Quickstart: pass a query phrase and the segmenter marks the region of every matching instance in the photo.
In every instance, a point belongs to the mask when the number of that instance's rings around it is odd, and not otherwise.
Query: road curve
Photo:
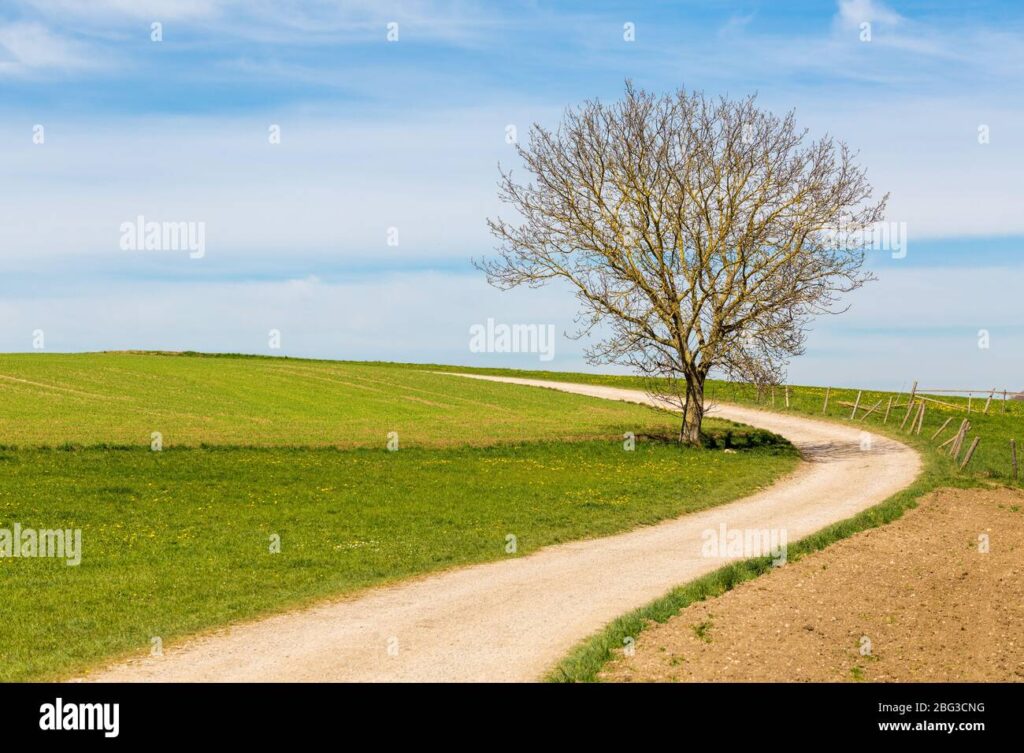
[[[619,616],[723,565],[727,559],[701,557],[702,532],[725,525],[730,529],[786,529],[790,543],[877,504],[911,483],[921,470],[918,453],[893,440],[839,424],[721,404],[711,414],[766,429],[787,437],[805,457],[798,470],[763,490],[741,500],[614,536],[553,546],[525,556],[420,577],[190,639],[156,657],[135,658],[78,679],[100,681],[536,681],[580,641]],[[561,390],[600,398],[650,402],[643,392],[601,386],[471,375],[476,378]]]

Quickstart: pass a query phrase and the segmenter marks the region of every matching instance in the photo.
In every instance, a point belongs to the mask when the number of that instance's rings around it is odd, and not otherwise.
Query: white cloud
[[[506,106],[428,113],[402,119],[351,120],[332,112],[279,112],[260,118],[123,118],[98,122],[45,120],[46,144],[33,146],[25,119],[0,124],[0,138],[7,146],[4,183],[0,183],[0,258],[36,260],[68,254],[116,256],[119,225],[141,214],[152,220],[207,222],[207,259],[214,261],[320,254],[347,259],[414,261],[442,257],[463,260],[489,252],[493,245],[484,220],[504,210],[496,198],[497,162],[515,166],[515,153],[504,140],[506,123],[516,123],[522,138],[530,121],[556,122],[558,111],[509,102]],[[907,223],[911,249],[925,237],[1024,234],[1024,217],[1018,209],[1018,172],[1008,166],[1024,164],[1024,143],[1009,136],[1024,129],[1024,112],[989,108],[975,101],[804,99],[786,98],[763,103],[777,111],[796,104],[799,122],[818,134],[829,132],[854,146],[879,193],[892,192],[888,219]],[[270,122],[282,125],[282,144],[266,143]],[[992,142],[981,146],[976,140],[979,122],[991,126]],[[386,246],[389,227],[399,228],[399,246]],[[864,117],[871,105],[878,109],[879,117]]]
[[[859,28],[860,24],[867,22],[874,24],[895,25],[904,20],[899,14],[882,3],[875,0],[838,0],[837,22],[845,28]]]
[[[970,267],[942,268],[890,267],[879,273],[879,279],[851,296],[852,308],[840,316],[819,318],[808,341],[807,355],[792,362],[791,381],[798,384],[831,384],[898,389],[916,379],[924,386],[939,388],[1024,389],[1024,375],[1020,355],[1024,350],[1024,329],[1017,309],[1006,302],[1017,300],[1024,283],[1024,267]],[[978,332],[983,329],[989,331],[991,348],[978,348]]]
[[[398,22],[402,39],[428,40],[471,45],[480,42],[484,31],[503,24],[501,9],[457,0],[346,0],[342,2],[255,2],[251,0],[20,0],[21,6],[58,25],[72,19],[81,27],[104,31],[140,21],[159,21],[187,28],[196,28],[223,40],[242,39],[259,43],[305,45],[323,43],[339,44],[347,41],[384,40],[387,23]]]
[[[229,4],[223,0],[21,0],[21,5],[54,19],[65,19],[72,17],[78,20],[90,20],[98,22],[107,22],[112,18],[123,17],[156,21],[203,19],[215,15],[224,7]]]
[[[551,113],[509,103],[507,109],[452,111],[396,120],[343,121],[328,113],[318,117],[280,113],[264,118],[134,119],[102,122],[45,122],[46,144],[32,145],[28,128],[0,125],[0,140],[13,145],[6,158],[5,181],[0,186],[0,257],[9,260],[76,254],[118,254],[119,225],[140,215],[152,220],[206,222],[208,259],[327,253],[346,258],[415,260],[428,255],[462,259],[487,252],[492,245],[484,220],[501,209],[496,197],[499,161],[515,161],[514,149],[505,142],[505,125],[518,122],[523,133],[532,117],[545,118]],[[282,144],[268,144],[269,124],[281,125]],[[387,230],[398,228],[398,247],[387,245]]]
[[[910,97],[802,98],[797,102],[772,102],[777,110],[796,103],[798,122],[811,128],[814,134],[828,132],[860,152],[859,159],[879,193],[891,192],[887,218],[907,223],[912,252],[916,240],[940,237],[1024,234],[1024,216],[1015,207],[1019,204],[1018,173],[1024,162],[1024,142],[1010,135],[1024,130],[1024,111],[1004,101],[993,102],[984,96],[974,97],[969,92],[943,97]],[[978,126],[984,124],[990,126],[991,143],[979,144]]]
[[[96,66],[96,59],[89,54],[83,46],[76,42],[53,33],[44,26],[36,23],[17,22],[0,25],[0,74],[13,75],[22,75],[49,69],[76,69]]]
[[[744,32],[754,19],[756,14],[751,13],[749,14],[733,14],[727,20],[718,30],[718,34],[723,37],[729,37]]]
[[[506,365],[513,361],[523,366],[568,369],[580,368],[579,346],[560,335],[572,323],[575,301],[552,290],[502,293],[487,286],[481,275],[463,276],[422,273],[379,276],[329,284],[312,279],[246,284],[220,283],[215,284],[115,283],[101,293],[89,291],[0,301],[0,351],[31,351],[32,331],[43,329],[48,351],[148,348],[175,350],[184,349],[371,360],[411,360],[486,365]],[[559,336],[554,361],[541,363],[536,354],[509,355],[470,352],[470,327],[490,318],[503,323],[553,324]],[[267,346],[270,329],[281,331],[281,350],[272,350]]]

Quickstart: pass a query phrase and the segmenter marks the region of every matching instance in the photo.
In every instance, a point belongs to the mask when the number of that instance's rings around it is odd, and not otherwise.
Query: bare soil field
[[[662,624],[653,624],[637,637],[632,657],[619,654],[600,675],[602,681],[753,681],[844,681],[911,682],[1024,681],[1024,492],[1007,489],[941,489],[923,498],[919,506],[889,525],[861,533],[741,585],[718,598],[694,604]]]

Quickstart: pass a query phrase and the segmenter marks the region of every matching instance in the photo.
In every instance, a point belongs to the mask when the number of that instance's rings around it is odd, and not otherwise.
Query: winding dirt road
[[[876,504],[913,482],[922,465],[916,452],[897,442],[842,425],[722,404],[711,414],[783,434],[799,448],[805,460],[797,471],[751,497],[615,536],[554,546],[524,557],[477,565],[421,577],[191,639],[157,657],[138,658],[91,674],[83,679],[97,681],[527,681],[539,679],[578,642],[626,612],[650,602],[675,587],[722,566],[728,559],[702,557],[703,532],[724,525],[729,529],[785,529],[790,543]],[[643,392],[608,387],[494,377],[471,377],[562,390],[601,398],[648,402]]]

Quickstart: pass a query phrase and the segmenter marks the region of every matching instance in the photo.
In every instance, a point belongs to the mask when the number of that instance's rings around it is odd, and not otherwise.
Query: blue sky
[[[590,98],[615,99],[627,78],[658,92],[684,86],[735,97],[757,91],[763,107],[795,114],[816,135],[828,132],[857,148],[876,188],[891,193],[888,220],[907,223],[907,256],[871,255],[880,280],[851,297],[849,313],[816,321],[806,355],[792,362],[792,381],[894,387],[916,378],[939,386],[1024,387],[1024,215],[1020,183],[1024,168],[1024,11],[1014,2],[758,2],[586,3],[348,2],[193,0],[7,0],[0,9],[0,350],[31,351],[34,330],[43,329],[47,351],[154,348],[533,366],[537,356],[469,353],[469,326],[485,321],[554,323],[559,332],[572,329],[575,303],[560,289],[503,293],[488,288],[468,260],[491,252],[484,219],[500,212],[495,193],[498,163],[516,166],[505,129],[555,123],[565,106]],[[137,217],[205,223],[207,254],[125,251],[118,246],[120,225]],[[562,338],[552,368],[582,369],[581,343]],[[268,350],[268,330],[280,329],[282,348]],[[271,124],[281,127],[280,144],[267,141]],[[152,23],[162,23],[163,41],[151,41]],[[979,330],[989,331],[990,348],[978,348]],[[387,228],[398,228],[399,244],[387,245]],[[388,42],[388,23],[397,23],[398,41]],[[44,144],[32,143],[36,125],[43,126]],[[624,24],[635,26],[635,41],[624,40]],[[861,41],[863,23],[871,24],[871,40]]]

